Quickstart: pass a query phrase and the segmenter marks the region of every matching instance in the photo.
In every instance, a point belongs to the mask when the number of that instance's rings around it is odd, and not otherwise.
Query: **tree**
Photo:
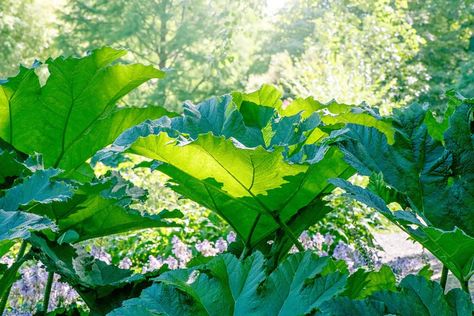
[[[25,62],[29,64],[33,63],[35,59],[48,55],[50,45],[55,35],[52,25],[54,18],[53,11],[55,7],[51,1],[27,0],[22,1],[8,0],[4,0],[0,2],[0,37],[2,40],[2,49],[0,49],[0,78],[13,75],[17,70],[17,65]]]
[[[418,0],[409,2],[409,16],[411,24],[416,31],[425,41],[415,58],[425,66],[428,76],[425,80],[429,85],[429,89],[424,92],[420,98],[421,101],[425,101],[435,104],[444,104],[444,94],[448,90],[456,87],[457,80],[462,79],[457,85],[462,88],[464,82],[473,80],[473,75],[469,73],[469,59],[469,47],[474,44],[474,2],[470,0]]]
[[[227,90],[241,87],[246,75],[254,49],[253,40],[258,34],[258,25],[261,19],[264,0],[242,1],[225,0],[215,1],[195,0],[191,1],[175,0],[153,0],[149,1],[133,0],[108,1],[104,0],[83,0],[79,1],[69,1],[62,15],[65,30],[59,38],[57,45],[66,53],[74,53],[106,44],[125,48],[133,54],[135,60],[157,65],[168,72],[167,77],[159,86],[149,84],[146,98],[142,93],[134,96],[142,101],[155,102],[174,108],[187,99],[198,100],[212,94],[220,94]]]
[[[334,98],[341,102],[356,103],[366,101],[373,105],[382,105],[387,108],[395,105],[404,104],[426,89],[424,80],[417,79],[424,75],[423,65],[413,61],[423,41],[407,21],[407,7],[405,1],[374,0],[370,1],[349,0],[313,1],[310,8],[307,1],[299,1],[299,9],[294,7],[293,11],[312,10],[311,18],[306,19],[299,15],[291,15],[292,22],[276,23],[284,28],[291,25],[288,35],[296,32],[301,25],[305,25],[304,52],[298,56],[289,44],[280,48],[284,52],[273,57],[267,74],[256,80],[278,82],[291,95],[311,95],[319,100],[328,101]]]

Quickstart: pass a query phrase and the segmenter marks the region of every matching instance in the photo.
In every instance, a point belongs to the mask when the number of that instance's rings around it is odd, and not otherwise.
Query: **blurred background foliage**
[[[208,97],[236,90],[252,90],[264,83],[277,85],[284,93],[284,98],[313,96],[324,103],[334,98],[340,102],[355,104],[366,102],[385,113],[414,101],[444,104],[444,92],[454,88],[469,97],[474,97],[474,0],[196,0],[1,0],[0,5],[0,79],[17,73],[19,63],[29,66],[37,59],[43,61],[49,56],[64,55],[82,55],[85,51],[106,45],[129,50],[125,61],[157,65],[168,73],[165,79],[147,84],[125,99],[122,103],[135,106],[157,104],[179,113],[184,101],[198,102]],[[184,211],[183,229],[147,230],[131,236],[116,236],[95,241],[87,247],[105,247],[115,264],[128,257],[137,269],[149,263],[149,256],[163,258],[175,255],[180,241],[184,241],[194,255],[219,248],[230,232],[228,227],[215,215],[192,202],[183,199],[166,186],[166,178],[156,172],[130,172],[126,167],[121,171],[132,181],[150,192],[146,204],[136,206],[143,211],[152,213],[164,206]],[[347,201],[336,192],[329,203],[335,210],[310,233],[335,236],[326,250],[331,251],[342,241],[363,250],[375,247],[371,229],[380,227],[380,219],[357,203]]]
[[[2,40],[0,76],[5,77],[16,73],[18,63],[31,63],[36,59],[42,60],[51,55],[81,55],[87,50],[106,45],[130,50],[127,61],[157,65],[168,72],[167,79],[147,85],[124,101],[130,104],[159,104],[178,111],[185,100],[197,102],[212,95],[218,95],[234,90],[255,88],[264,83],[277,84],[287,97],[311,95],[324,102],[335,98],[340,102],[359,103],[364,101],[385,111],[414,101],[442,103],[445,91],[456,88],[465,94],[472,96],[474,40],[474,0],[191,0],[2,0],[0,4],[0,33]]]

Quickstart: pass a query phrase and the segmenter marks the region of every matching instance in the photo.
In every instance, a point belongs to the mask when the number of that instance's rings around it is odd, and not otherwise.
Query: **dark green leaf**
[[[60,173],[60,171],[53,169],[49,169],[45,170],[39,170],[23,180],[23,182],[5,191],[4,196],[0,198],[0,209],[7,211],[17,211],[21,206],[26,206],[32,203],[46,204],[59,201],[64,201],[70,198],[73,193],[73,188],[71,185],[58,181],[52,179]]]
[[[24,212],[17,211],[13,212],[6,212],[0,209],[0,241],[7,240],[13,240],[18,238],[25,239],[29,237],[31,231],[39,231],[47,229],[55,229],[55,225],[48,219],[37,215]]]
[[[178,210],[170,211],[164,210],[158,214],[154,215],[142,214],[138,211],[131,208],[130,205],[137,196],[134,197],[127,194],[130,190],[126,187],[124,183],[119,183],[113,178],[107,178],[99,182],[90,183],[82,185],[74,192],[74,196],[68,202],[58,202],[47,205],[38,205],[29,211],[55,220],[59,229],[60,241],[64,241],[64,237],[70,242],[77,242],[89,239],[125,232],[142,229],[156,227],[175,227],[179,225],[167,220],[182,216]],[[69,240],[65,237],[75,237]]]

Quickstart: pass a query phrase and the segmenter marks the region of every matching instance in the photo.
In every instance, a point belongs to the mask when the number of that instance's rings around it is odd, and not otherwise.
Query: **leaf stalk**
[[[448,274],[448,268],[444,265],[443,264],[441,277],[440,282],[440,284],[443,290],[443,294],[445,292],[447,280]]]
[[[464,280],[461,282],[461,286],[464,291],[468,294],[470,295],[469,284],[469,280]]]
[[[20,247],[16,260],[12,268],[17,271],[14,271],[15,275],[16,273],[23,263],[25,261],[26,261],[24,257],[27,245],[27,242],[23,240]],[[0,316],[4,314],[4,311],[8,302],[10,291],[11,293],[12,283],[5,291],[3,295],[0,299]]]
[[[53,271],[49,271],[48,273],[48,277],[45,289],[44,296],[43,305],[42,310],[43,314],[46,314],[48,310],[52,286],[54,279],[54,273]]]

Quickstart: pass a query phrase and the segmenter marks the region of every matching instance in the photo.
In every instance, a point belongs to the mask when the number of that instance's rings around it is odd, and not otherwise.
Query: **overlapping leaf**
[[[7,211],[16,211],[22,206],[26,206],[31,203],[47,204],[57,201],[64,201],[70,198],[73,194],[73,187],[69,184],[52,179],[59,174],[59,171],[54,169],[47,169],[45,170],[39,170],[23,180],[23,182],[5,191],[3,196],[0,199],[0,209]]]
[[[3,196],[0,197],[0,240],[12,240],[18,238],[25,239],[29,237],[31,231],[38,231],[46,229],[54,229],[55,225],[48,218],[20,211],[24,207],[39,204],[45,205],[49,203],[58,202],[63,202],[71,198],[74,188],[70,185],[54,179],[59,171],[52,169],[38,170],[31,175],[23,179],[23,181],[15,186],[3,192]]]
[[[144,288],[151,285],[149,279],[156,276],[160,271],[144,275],[140,274],[135,274],[131,271],[122,269],[93,258],[84,253],[80,253],[73,247],[67,244],[61,245],[51,242],[37,234],[33,234],[29,240],[34,247],[38,250],[35,255],[39,259],[50,269],[61,275],[61,280],[66,282],[78,292],[91,310],[91,313],[95,315],[103,315],[115,308],[119,307],[122,301],[133,297],[137,297]]]
[[[21,175],[25,171],[26,167],[23,163],[17,152],[9,145],[5,143],[0,139],[0,188],[9,187],[13,183],[14,179]]]
[[[109,65],[127,52],[108,48],[102,48],[83,58],[62,58],[50,59],[46,62],[50,75],[45,85],[41,86],[35,70],[22,67],[18,75],[0,84],[0,138],[13,145],[16,149],[29,154],[37,152],[43,154],[45,166],[59,168],[66,171],[67,176],[86,181],[92,177],[92,171],[83,163],[97,151],[110,143],[125,129],[141,122],[147,118],[157,118],[169,113],[158,107],[141,109],[137,108],[116,108],[116,101],[141,84],[153,78],[162,78],[164,73],[152,67],[138,64],[126,65]]]
[[[470,116],[472,112],[472,104],[460,104],[450,119],[450,126],[444,134],[444,144],[430,137],[427,126],[423,124],[427,112],[415,104],[402,112],[398,112],[394,118],[396,130],[394,145],[389,145],[384,135],[372,128],[361,126],[350,126],[350,132],[345,135],[346,139],[341,145],[347,161],[362,174],[371,176],[371,183],[367,189],[356,187],[344,181],[338,180],[333,183],[344,189],[355,198],[380,211],[391,220],[399,225],[413,237],[431,251],[463,282],[469,279],[473,273],[474,249],[474,197],[474,138],[470,129]],[[392,213],[385,205],[391,202],[397,202],[407,210]],[[371,189],[380,196],[372,194]]]
[[[316,112],[320,113],[321,120],[327,125],[334,125],[352,123],[376,128],[387,136],[390,143],[393,143],[394,131],[388,119],[382,119],[375,110],[365,105],[357,106],[338,103],[334,100],[326,104],[320,102],[311,97],[304,99],[298,98],[288,104],[281,101],[281,93],[275,88],[265,84],[261,89],[248,94],[235,92],[233,95],[236,105],[240,108],[249,106],[249,104],[258,104],[270,107],[275,108],[279,114],[284,117],[294,116],[300,112],[303,118],[308,118]],[[321,138],[325,133],[319,129],[315,129],[308,138],[308,142],[310,143]]]
[[[284,262],[269,276],[265,274],[263,257],[260,253],[256,253],[242,262],[231,255],[223,255],[215,258],[206,265],[194,270],[186,270],[170,271],[157,278],[157,283],[142,292],[139,298],[126,301],[121,309],[116,310],[108,315],[128,315],[138,313],[145,315],[156,313],[163,313],[167,315],[220,315],[301,315],[319,307],[323,303],[344,290],[347,275],[335,271],[337,267],[327,258],[319,258],[309,253],[291,256]]]
[[[41,216],[24,212],[19,211],[11,212],[7,212],[0,209],[0,241],[12,240],[17,239],[27,239],[30,235],[32,231],[39,231],[47,229],[54,229],[55,227],[54,223],[50,220]]]
[[[470,99],[466,98],[453,90],[445,92],[448,100],[446,106],[440,108],[439,106],[436,108],[428,107],[424,121],[424,123],[427,127],[429,133],[432,138],[440,141],[444,141],[444,134],[450,125],[450,118],[456,109],[458,107],[463,104],[474,104],[474,99]]]
[[[124,186],[131,184],[117,183],[118,174],[101,180],[81,185],[75,190],[74,195],[69,201],[52,203],[47,205],[38,205],[30,209],[30,212],[45,216],[55,221],[58,227],[58,235],[62,242],[77,242],[85,240],[124,232],[155,227],[176,227],[177,225],[168,219],[180,217],[181,213],[176,210],[170,211],[164,210],[160,213],[155,215],[142,214],[138,211],[131,208],[131,204],[137,201],[137,197],[131,196],[129,192],[125,192]]]
[[[385,136],[374,129],[361,126],[350,126],[350,132],[345,135],[349,138],[342,145],[347,161],[361,173],[368,176],[374,173],[382,173],[385,183],[407,197],[411,207],[430,222],[437,227],[449,230],[457,226],[461,228],[467,233],[474,235],[473,186],[469,185],[474,178],[474,159],[473,140],[469,128],[469,106],[465,105],[458,108],[451,118],[451,126],[445,135],[446,148],[439,142],[431,138],[428,133],[427,128],[423,123],[425,112],[417,105],[413,105],[405,111],[399,113],[396,117],[397,132],[393,146],[388,145]]]
[[[447,295],[444,295],[443,290],[439,284],[435,282],[426,280],[423,276],[408,275],[400,283],[398,289],[393,291],[383,290],[377,292],[363,300],[352,300],[345,297],[337,297],[325,303],[317,315],[328,315],[335,316],[352,315],[356,316],[375,315],[421,315],[425,316],[448,315],[455,315],[464,316],[471,315],[473,311],[473,305],[468,294],[458,289],[451,290]]]
[[[368,272],[362,271],[355,276],[349,276],[346,266],[340,262],[335,262],[327,257],[320,258],[309,252],[291,255],[280,264],[277,269],[269,274],[265,272],[265,263],[261,254],[258,252],[242,261],[228,254],[216,257],[206,264],[187,270],[169,271],[158,277],[153,285],[143,291],[139,297],[124,302],[122,306],[109,314],[114,316],[127,315],[227,315],[352,315],[384,315],[388,314],[405,315],[468,315],[472,308],[469,296],[458,289],[453,290],[445,296],[439,284],[427,280],[421,276],[408,276],[397,287],[393,273],[386,267],[378,272]],[[353,299],[347,294],[353,294],[361,299]],[[351,289],[358,289],[355,293],[349,292]]]
[[[448,267],[455,276],[462,281],[467,280],[472,276],[474,269],[473,263],[474,261],[474,238],[466,234],[458,228],[450,231],[441,230],[434,227],[429,227],[424,224],[417,218],[415,214],[409,211],[400,211],[392,212],[381,198],[368,190],[339,179],[340,180],[331,180],[332,183],[345,190],[350,196],[382,213],[387,218],[398,225],[405,231],[415,240],[419,242],[426,248],[432,252],[444,265]]]
[[[348,178],[352,173],[351,169],[344,163],[340,152],[323,144],[305,144],[308,135],[321,124],[316,113],[304,119],[298,114],[287,117],[279,117],[275,109],[257,104],[236,105],[229,96],[207,100],[195,106],[188,104],[182,117],[146,122],[128,130],[118,138],[111,148],[104,150],[94,159],[109,163],[122,152],[132,153],[162,162],[157,168],[171,177],[176,191],[217,212],[231,224],[251,248],[285,225],[292,225],[299,212],[331,191],[332,187],[326,180],[337,175]],[[319,216],[306,216],[305,227],[295,224],[295,234],[315,222],[325,214],[326,208],[324,212],[312,211]]]

